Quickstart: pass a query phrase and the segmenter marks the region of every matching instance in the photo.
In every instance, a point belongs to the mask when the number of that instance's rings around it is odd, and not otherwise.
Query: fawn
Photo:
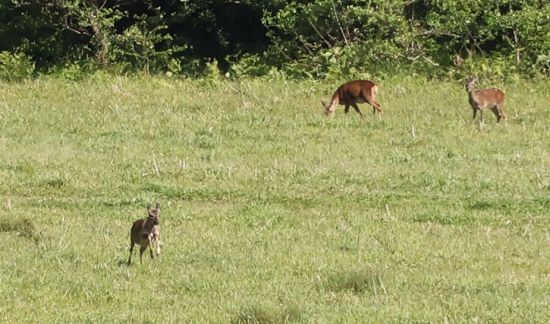
[[[148,217],[134,222],[131,228],[130,235],[131,242],[129,258],[127,264],[130,265],[134,246],[135,244],[140,245],[140,263],[142,263],[142,255],[149,246],[151,258],[154,258],[153,247],[155,248],[155,252],[158,257],[160,254],[160,205],[158,202],[153,209],[150,204],[147,205]]]
[[[474,86],[478,80],[476,77],[470,77],[465,80],[465,85],[469,98],[469,102],[473,110],[473,119],[475,119],[477,113],[479,110],[480,118],[480,125],[483,124],[483,109],[489,109],[496,115],[498,123],[502,118],[506,121],[507,116],[504,110],[504,104],[505,94],[500,90],[495,88],[474,90]]]
[[[329,104],[325,104],[322,100],[321,102],[325,110],[325,115],[332,115],[336,109],[338,105],[345,105],[345,113],[349,113],[349,107],[352,106],[359,115],[363,116],[357,104],[360,103],[369,103],[373,108],[373,113],[382,113],[381,107],[375,99],[378,90],[378,86],[374,82],[367,80],[355,80],[343,84],[335,91]]]

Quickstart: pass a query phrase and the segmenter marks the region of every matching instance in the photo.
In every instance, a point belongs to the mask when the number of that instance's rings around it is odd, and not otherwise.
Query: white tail
[[[487,89],[473,90],[478,78],[470,77],[465,80],[465,87],[469,97],[469,102],[473,110],[473,118],[474,120],[478,111],[480,115],[480,124],[483,124],[483,110],[489,109],[497,116],[497,122],[500,122],[502,117],[506,122],[507,117],[504,108],[504,104],[505,94],[500,90],[495,88]]]
[[[153,249],[153,245],[155,248],[157,256],[160,255],[160,205],[158,202],[155,208],[151,208],[151,204],[147,206],[148,218],[140,219],[134,222],[131,228],[130,236],[131,242],[129,258],[127,264],[130,266],[133,249],[135,244],[140,245],[140,262],[142,262],[142,255],[147,248],[150,248],[150,252],[151,258],[154,258]]]
[[[322,103],[324,107],[326,115],[332,115],[336,109],[338,105],[345,105],[345,113],[349,113],[349,107],[352,106],[356,112],[363,116],[357,104],[360,103],[369,103],[373,108],[373,113],[382,113],[382,110],[379,104],[376,100],[376,95],[379,87],[373,82],[368,80],[355,80],[343,84],[335,91],[329,104]]]

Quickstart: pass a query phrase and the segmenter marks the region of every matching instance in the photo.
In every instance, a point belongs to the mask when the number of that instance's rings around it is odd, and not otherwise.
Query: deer
[[[465,87],[468,94],[470,104],[473,110],[473,120],[475,120],[477,114],[479,111],[480,119],[480,125],[483,125],[483,110],[489,109],[496,115],[498,123],[502,119],[507,120],[507,116],[504,110],[504,104],[505,94],[500,90],[495,88],[474,90],[475,85],[478,80],[476,77],[469,77],[465,79]]]
[[[130,254],[127,263],[129,266],[131,263],[131,259],[133,251],[134,245],[140,245],[140,263],[142,263],[142,256],[146,249],[150,247],[150,255],[152,259],[154,258],[153,247],[158,258],[160,254],[160,205],[158,201],[154,209],[149,203],[147,206],[148,217],[143,219],[136,220],[133,224],[130,231]]]
[[[377,112],[381,114],[382,110],[375,98],[379,87],[372,81],[368,80],[354,80],[340,85],[334,93],[329,104],[325,104],[322,100],[321,102],[325,110],[324,111],[325,115],[330,116],[334,113],[338,105],[343,105],[345,106],[344,110],[346,114],[349,112],[349,108],[351,105],[362,118],[363,115],[357,104],[360,103],[367,103],[373,107],[373,115]]]

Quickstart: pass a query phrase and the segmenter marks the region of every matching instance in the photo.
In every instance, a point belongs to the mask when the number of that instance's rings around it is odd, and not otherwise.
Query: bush
[[[7,51],[2,51],[0,54],[0,79],[11,81],[19,81],[25,79],[30,78],[34,72],[35,66],[34,62],[26,55],[22,53],[14,52],[16,53],[11,53]]]

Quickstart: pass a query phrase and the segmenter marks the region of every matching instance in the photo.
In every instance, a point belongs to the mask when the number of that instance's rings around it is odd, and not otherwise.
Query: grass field
[[[381,81],[379,99],[385,115],[373,117],[371,108],[361,104],[365,119],[339,109],[333,119],[323,117],[320,99],[328,100],[338,83],[251,80],[223,82],[133,78],[97,77],[77,82],[41,79],[19,84],[0,84],[0,271],[0,321],[9,323],[32,322],[228,322],[243,323],[444,322],[549,323],[550,315],[550,81],[506,84],[508,124],[498,124],[489,112],[482,130],[473,122],[463,84],[415,79]],[[157,259],[144,258],[142,266],[136,250],[132,266],[128,267],[129,229],[134,220],[146,216],[145,204],[159,201],[162,206],[162,255]]]

